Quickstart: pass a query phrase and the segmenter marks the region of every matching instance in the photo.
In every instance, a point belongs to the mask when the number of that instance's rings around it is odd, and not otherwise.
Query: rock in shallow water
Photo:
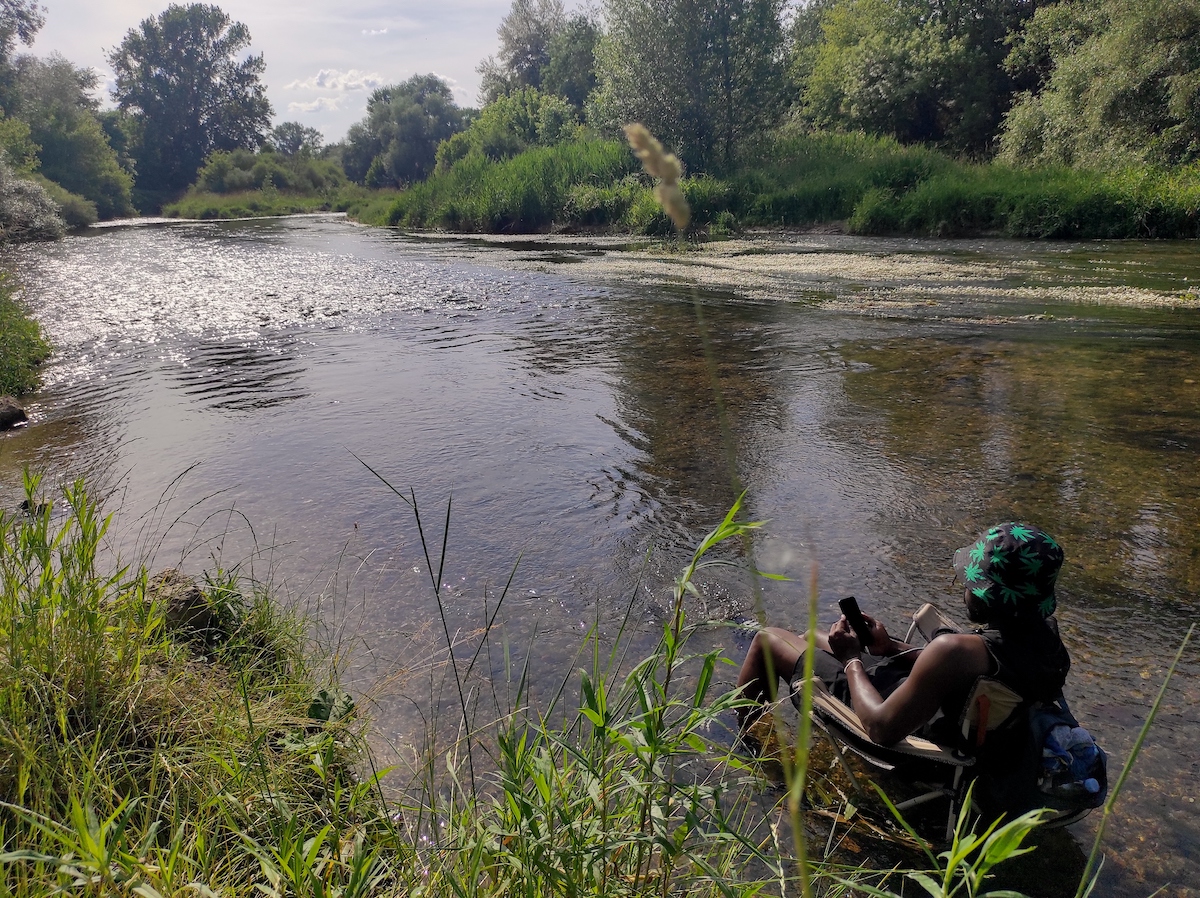
[[[9,396],[0,396],[0,432],[24,425],[28,420],[25,410],[16,400]]]

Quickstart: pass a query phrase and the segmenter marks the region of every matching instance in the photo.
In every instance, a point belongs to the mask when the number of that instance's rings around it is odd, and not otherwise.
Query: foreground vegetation
[[[30,317],[27,310],[16,295],[16,287],[11,276],[0,273],[0,395],[19,396],[36,388],[38,381],[38,367],[50,353],[50,347],[44,338],[36,321]]]
[[[684,602],[709,550],[758,526],[736,522],[737,508],[706,538],[678,581],[657,649],[638,663],[628,664],[622,638],[605,650],[595,633],[583,646],[583,669],[531,709],[526,671],[509,669],[509,679],[479,690],[470,678],[503,602],[501,595],[474,646],[458,644],[459,662],[447,666],[453,698],[434,720],[410,767],[390,774],[374,770],[354,703],[336,687],[334,671],[309,642],[305,622],[229,571],[210,572],[199,589],[166,591],[180,577],[149,577],[144,568],[109,568],[103,549],[108,520],[82,483],[73,484],[52,504],[30,477],[25,493],[33,513],[0,514],[0,863],[4,895],[70,894],[367,896],[386,895],[733,895],[851,888],[890,897],[914,877],[935,895],[976,894],[995,865],[1020,854],[1039,813],[973,834],[964,818],[946,854],[925,853],[923,871],[853,869],[808,856],[800,796],[815,805],[837,787],[808,774],[805,733],[779,751],[787,789],[777,809],[763,811],[758,780],[744,762],[714,739],[742,700],[735,694],[710,695],[719,654],[689,652]]]

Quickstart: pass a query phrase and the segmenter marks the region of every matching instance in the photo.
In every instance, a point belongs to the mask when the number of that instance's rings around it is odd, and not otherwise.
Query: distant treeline
[[[174,5],[134,27],[110,54],[115,110],[101,111],[92,95],[96,76],[55,55],[43,60],[13,54],[42,24],[35,0],[9,0],[0,7],[0,142],[18,177],[38,177],[73,223],[140,210],[219,216],[370,205],[370,216],[405,224],[482,230],[569,227],[658,228],[642,176],[611,145],[626,122],[640,121],[682,159],[699,228],[837,219],[863,232],[1195,235],[1200,154],[1200,3],[1182,0],[811,0],[602,0],[594,11],[567,15],[560,0],[515,0],[498,28],[499,52],[480,63],[480,109],[459,108],[446,82],[430,73],[377,89],[368,99],[365,117],[335,144],[301,122],[272,126],[261,55],[248,55],[250,33],[213,5]],[[364,191],[399,191],[387,214]]]

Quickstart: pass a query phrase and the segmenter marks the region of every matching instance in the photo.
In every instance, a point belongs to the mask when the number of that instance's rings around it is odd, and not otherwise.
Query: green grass
[[[0,395],[20,396],[35,389],[38,383],[38,367],[49,355],[50,349],[36,321],[30,317],[26,308],[15,296],[16,287],[11,275],[0,273]]]
[[[230,219],[308,213],[334,210],[337,196],[295,194],[272,190],[254,190],[225,194],[198,192],[190,192],[180,199],[163,207],[162,214],[167,217],[195,219]]]

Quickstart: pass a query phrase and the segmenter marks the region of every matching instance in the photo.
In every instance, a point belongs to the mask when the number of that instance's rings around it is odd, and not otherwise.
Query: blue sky
[[[397,82],[419,73],[434,72],[449,82],[460,105],[475,105],[479,79],[475,69],[481,59],[497,51],[496,29],[512,0],[223,0],[215,2],[235,20],[247,24],[253,39],[253,51],[264,53],[266,68],[264,79],[277,123],[291,119],[319,129],[330,143],[343,137],[349,126],[363,117],[367,98],[374,87]],[[103,80],[112,79],[105,57],[141,19],[159,14],[171,0],[41,0],[46,9],[46,23],[31,50],[41,56],[57,50],[77,65],[96,68]],[[577,2],[566,2],[569,10],[581,5]]]

